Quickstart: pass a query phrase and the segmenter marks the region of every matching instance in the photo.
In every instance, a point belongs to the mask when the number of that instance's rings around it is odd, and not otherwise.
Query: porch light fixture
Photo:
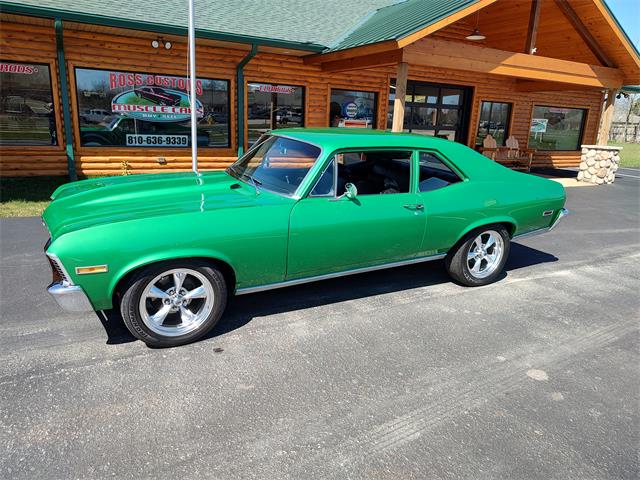
[[[474,41],[480,41],[486,39],[486,36],[485,36],[480,32],[478,27],[479,19],[479,13],[478,11],[476,22],[476,26],[472,33],[465,37],[467,40]]]
[[[486,39],[486,35],[485,37],[478,29],[474,29],[474,31],[469,35],[465,37],[467,40],[474,41],[480,41]]]

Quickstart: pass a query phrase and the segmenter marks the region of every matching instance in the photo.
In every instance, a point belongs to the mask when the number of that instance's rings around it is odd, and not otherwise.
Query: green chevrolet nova
[[[57,188],[43,217],[51,237],[45,249],[55,277],[48,290],[63,308],[73,311],[118,309],[132,334],[152,346],[173,346],[190,342],[206,334],[221,318],[230,295],[238,295],[441,258],[452,279],[466,286],[481,286],[497,280],[506,262],[512,238],[551,230],[565,214],[565,191],[559,183],[509,170],[461,144],[431,137],[374,131],[338,129],[282,129],[265,136],[226,171],[140,175],[79,181]]]

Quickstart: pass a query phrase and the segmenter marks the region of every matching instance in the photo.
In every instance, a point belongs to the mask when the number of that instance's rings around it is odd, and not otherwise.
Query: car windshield
[[[259,140],[258,145],[254,146],[250,151],[227,169],[227,173],[236,178],[252,185],[258,190],[265,189],[288,196],[293,195],[321,152],[320,148],[301,141],[277,136],[268,136]]]

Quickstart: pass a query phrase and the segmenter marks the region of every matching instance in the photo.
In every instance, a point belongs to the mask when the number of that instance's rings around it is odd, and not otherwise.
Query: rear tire
[[[497,224],[477,228],[470,232],[450,251],[445,259],[445,265],[450,276],[459,283],[468,286],[480,286],[492,283],[500,276],[508,257],[510,249],[510,239],[509,234],[504,226]]]
[[[225,309],[227,300],[227,287],[222,273],[212,265],[202,261],[182,260],[161,263],[144,267],[131,278],[125,287],[120,303],[120,308],[123,320],[132,335],[153,347],[172,347],[192,342],[201,338],[209,332],[217,323]]]

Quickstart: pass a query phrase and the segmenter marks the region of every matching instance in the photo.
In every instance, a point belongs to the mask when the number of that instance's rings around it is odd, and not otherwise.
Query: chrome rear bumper
[[[569,214],[569,210],[565,208],[562,208],[558,214],[555,220],[549,228],[548,230],[550,231],[556,227],[557,225],[562,219],[563,218]]]
[[[51,284],[48,288],[48,292],[56,301],[61,308],[70,312],[86,312],[94,310],[88,298],[80,286],[67,284],[66,282],[58,282]]]

